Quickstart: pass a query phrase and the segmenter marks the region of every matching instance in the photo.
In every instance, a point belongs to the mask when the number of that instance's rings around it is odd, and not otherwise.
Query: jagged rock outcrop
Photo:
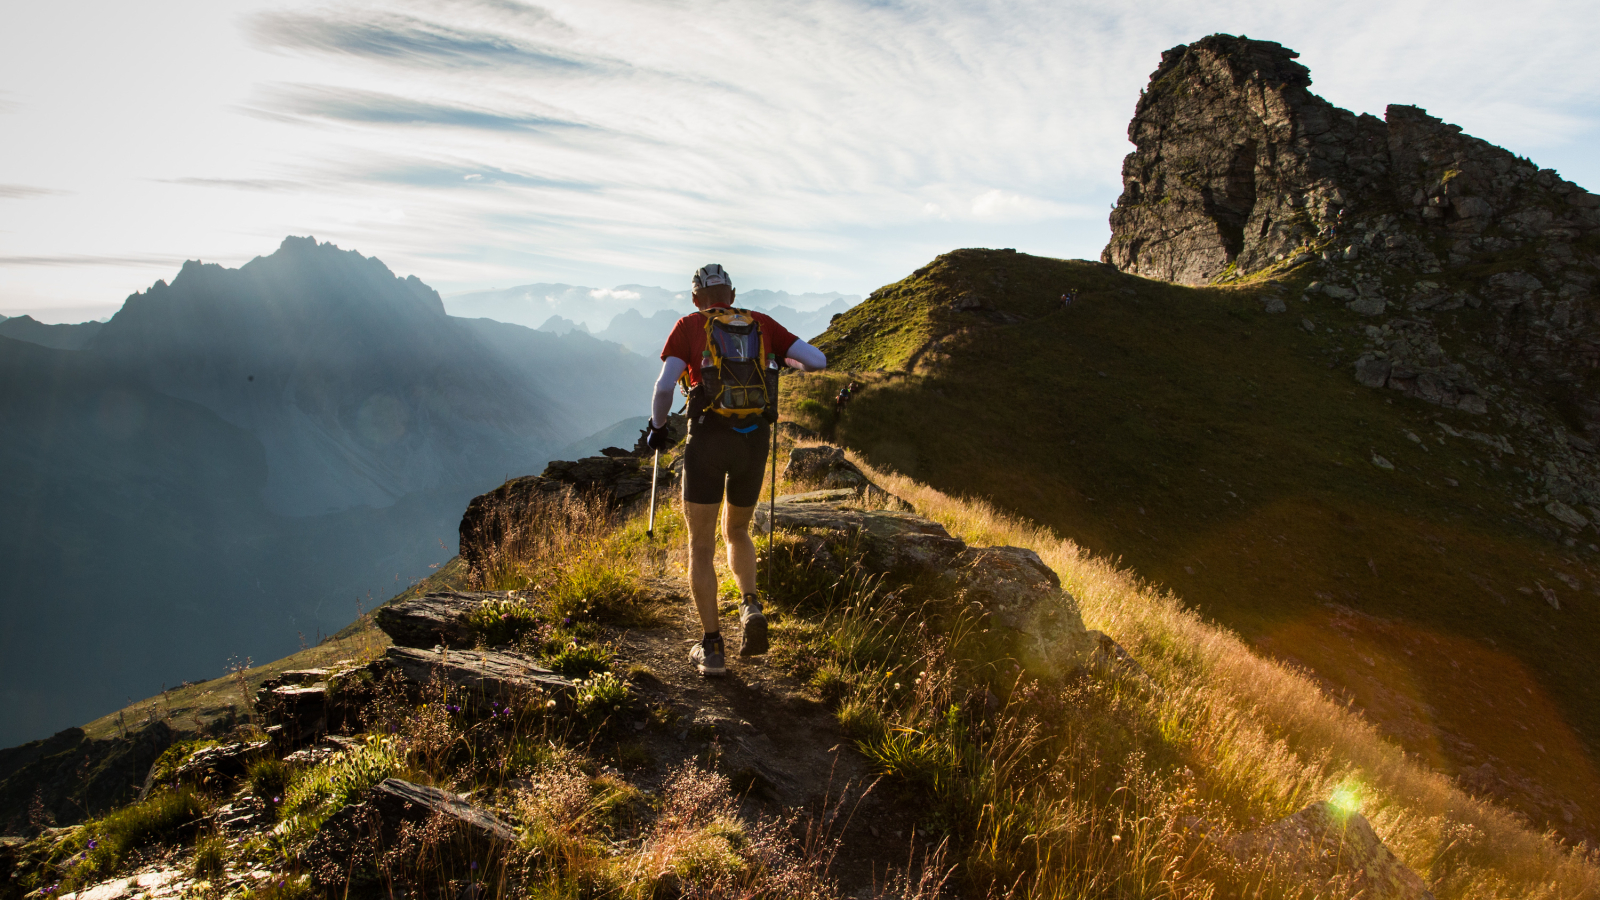
[[[1298,293],[1305,331],[1355,332],[1367,342],[1342,360],[1358,384],[1487,418],[1483,427],[1496,451],[1522,457],[1543,480],[1519,502],[1600,508],[1600,473],[1591,454],[1600,437],[1600,394],[1587,373],[1600,365],[1600,328],[1596,325],[1593,291],[1600,278],[1600,197],[1504,149],[1470,136],[1412,106],[1390,105],[1383,119],[1339,109],[1307,90],[1312,79],[1295,52],[1275,43],[1217,34],[1167,51],[1138,104],[1129,133],[1137,149],[1124,160],[1124,192],[1111,216],[1112,237],[1101,258],[1126,272],[1185,284],[1228,284],[1253,276],[1311,281]],[[1578,518],[1553,515],[1535,528],[1575,542]]]
[[[1385,846],[1368,821],[1359,812],[1342,810],[1321,800],[1277,822],[1258,830],[1221,839],[1222,846],[1241,863],[1280,876],[1292,876],[1297,883],[1311,883],[1328,889],[1331,896],[1359,897],[1365,900],[1434,900],[1422,879]]]
[[[1137,106],[1128,134],[1137,149],[1123,163],[1124,192],[1111,216],[1112,238],[1101,258],[1127,272],[1179,283],[1204,284],[1231,270],[1246,274],[1309,254],[1313,244],[1326,237],[1346,260],[1368,253],[1405,258],[1423,271],[1437,271],[1442,262],[1465,263],[1487,248],[1472,238],[1493,231],[1552,242],[1557,256],[1571,258],[1571,242],[1600,227],[1600,199],[1507,151],[1471,137],[1411,106],[1389,106],[1384,120],[1339,109],[1309,91],[1310,73],[1294,52],[1276,43],[1218,34],[1165,52]],[[1352,229],[1357,219],[1391,210],[1438,230],[1416,233],[1385,231],[1375,242]],[[1436,257],[1428,237],[1452,237],[1447,260]]]

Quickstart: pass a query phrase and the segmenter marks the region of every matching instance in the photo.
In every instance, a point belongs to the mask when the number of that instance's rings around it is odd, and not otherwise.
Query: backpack
[[[777,363],[758,320],[746,310],[717,307],[699,311],[705,320],[706,340],[699,367],[699,385],[690,392],[690,420],[704,423],[706,412],[714,412],[737,431],[746,433],[758,427],[761,421],[776,423]],[[682,379],[687,390],[688,376],[687,371]]]

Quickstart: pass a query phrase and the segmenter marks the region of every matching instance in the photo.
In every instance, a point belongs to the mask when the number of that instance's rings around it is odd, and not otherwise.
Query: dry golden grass
[[[1441,898],[1582,898],[1600,896],[1600,854],[1532,831],[1510,812],[1472,797],[1383,738],[1359,713],[1330,699],[1306,675],[1254,653],[1235,633],[1202,620],[1173,594],[1157,592],[1111,562],[1088,555],[1070,541],[981,501],[951,497],[903,476],[873,470],[852,453],[852,459],[877,482],[973,545],[1016,545],[1034,550],[1061,575],[1064,587],[1078,599],[1087,626],[1108,633],[1128,649],[1162,689],[1144,700],[1208,765],[1202,779],[1221,795],[1250,798],[1251,815],[1263,822],[1289,814],[1311,802],[1328,799],[1361,810],[1396,855],[1418,872]]]

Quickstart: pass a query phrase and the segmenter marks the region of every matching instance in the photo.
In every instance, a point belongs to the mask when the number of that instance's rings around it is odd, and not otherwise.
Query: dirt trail
[[[915,832],[915,798],[879,782],[868,761],[840,731],[830,711],[793,678],[774,667],[766,657],[739,657],[738,621],[724,613],[722,620],[728,648],[729,674],[716,678],[700,676],[687,657],[702,628],[687,599],[681,600],[664,627],[624,630],[615,638],[620,670],[633,666],[632,690],[647,708],[671,710],[670,724],[651,726],[643,719],[622,726],[633,730],[651,762],[633,777],[645,786],[656,788],[669,772],[688,761],[715,761],[744,799],[746,814],[792,817],[816,852],[834,854],[831,871],[846,896],[874,896],[891,875],[885,861],[902,870],[914,851],[919,863],[929,836]],[[679,597],[687,593],[687,585],[676,579]]]

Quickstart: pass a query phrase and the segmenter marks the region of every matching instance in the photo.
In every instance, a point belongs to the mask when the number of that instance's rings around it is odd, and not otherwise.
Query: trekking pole
[[[773,558],[775,550],[775,532],[776,528],[775,511],[777,441],[778,427],[777,416],[775,416],[772,424],[771,469],[769,496],[769,543],[767,555],[767,593],[769,600],[773,597]],[[777,410],[777,394],[776,387],[777,379],[774,379],[773,408]]]
[[[659,469],[659,451],[654,451],[649,516],[647,531],[647,539],[653,540],[653,528],[655,515],[656,497],[656,492]]]

